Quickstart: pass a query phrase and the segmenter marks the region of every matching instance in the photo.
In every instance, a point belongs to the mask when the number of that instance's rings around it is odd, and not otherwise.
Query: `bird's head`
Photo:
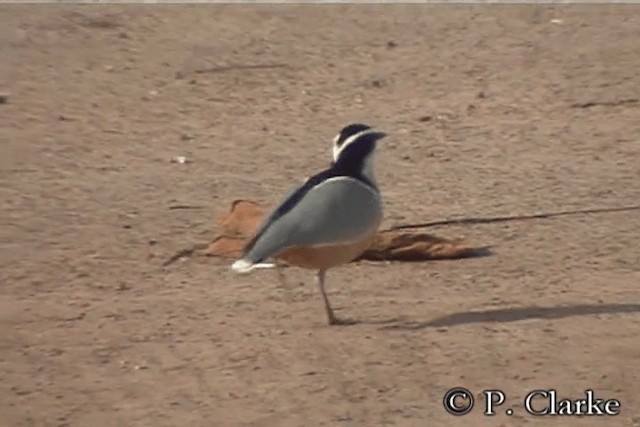
[[[360,124],[351,124],[342,129],[340,133],[334,138],[333,154],[334,158],[333,167],[338,168],[346,172],[355,173],[361,173],[368,177],[371,181],[375,181],[373,174],[373,159],[376,149],[377,141],[386,136],[383,132],[377,131],[366,125]]]
[[[336,162],[339,154],[346,145],[347,141],[352,142],[352,137],[361,132],[366,131],[371,129],[371,127],[365,124],[358,123],[354,123],[346,126],[342,128],[338,134],[334,137],[333,142],[333,162]]]

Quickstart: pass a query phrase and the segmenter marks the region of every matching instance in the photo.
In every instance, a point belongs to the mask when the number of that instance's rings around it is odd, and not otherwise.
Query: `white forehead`
[[[332,150],[333,161],[335,162],[337,159],[340,151],[341,151],[339,146],[338,148],[338,142],[341,136],[340,132],[334,137],[333,141]]]

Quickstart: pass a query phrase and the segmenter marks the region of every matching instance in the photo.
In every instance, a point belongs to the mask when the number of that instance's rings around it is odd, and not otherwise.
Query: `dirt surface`
[[[0,280],[0,426],[573,426],[640,426],[640,211],[634,210],[512,222],[430,228],[427,232],[493,246],[494,255],[476,259],[419,263],[358,263],[329,271],[328,288],[339,315],[360,321],[349,327],[328,327],[312,271],[289,270],[287,287],[280,286],[274,270],[239,277],[217,259],[188,259],[163,268],[162,263],[179,249],[212,238],[214,218],[236,197],[274,203],[295,184],[328,164],[332,136],[345,124],[359,120],[388,132],[375,165],[387,208],[384,226],[472,216],[513,215],[638,205],[640,201],[640,11],[637,6],[466,6],[402,5],[385,6],[301,5],[105,6],[4,5],[0,7],[0,93],[7,95],[0,107]],[[522,407],[524,395],[536,388],[556,388],[562,397],[581,398],[589,388],[599,397],[620,399],[621,414],[612,418],[532,417]],[[482,398],[465,418],[448,415],[441,405],[445,391],[459,385],[478,395],[484,388],[500,388],[508,396],[495,417],[482,416]],[[184,165],[170,160],[185,155]]]

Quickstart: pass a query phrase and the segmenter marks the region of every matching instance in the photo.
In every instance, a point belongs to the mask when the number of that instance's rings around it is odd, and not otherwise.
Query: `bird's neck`
[[[341,158],[332,164],[332,169],[339,174],[355,177],[353,178],[361,177],[372,185],[377,189],[377,182],[375,178],[373,165],[374,155],[370,155],[363,159]]]
[[[370,157],[366,159],[363,165],[361,174],[368,180],[377,188],[377,183],[374,171],[373,164],[373,156],[370,156]]]

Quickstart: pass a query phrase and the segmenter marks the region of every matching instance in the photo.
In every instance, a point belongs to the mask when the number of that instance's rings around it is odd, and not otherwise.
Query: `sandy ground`
[[[280,288],[274,271],[236,277],[222,260],[194,258],[163,268],[161,262],[181,248],[213,237],[213,219],[239,196],[272,203],[301,179],[328,165],[330,140],[346,122],[363,121],[388,132],[375,165],[387,208],[384,226],[470,216],[512,215],[638,205],[640,201],[640,10],[635,6],[310,6],[104,6],[5,5],[0,7],[0,91],[9,97],[0,107],[0,258],[0,426],[8,426],[590,426],[640,426],[640,211],[634,210],[495,224],[439,227],[428,231],[447,238],[464,237],[493,247],[493,256],[459,261],[348,265],[329,272],[328,286],[339,315],[361,321],[350,327],[328,327],[311,272],[290,270],[291,288]],[[527,391],[556,388],[563,397],[582,397],[585,389],[622,402],[619,416],[594,419],[532,417],[521,406]],[[467,417],[453,417],[442,408],[443,394],[452,387],[465,386],[478,396],[484,388],[501,388],[508,398],[495,417],[482,416],[482,398]],[[186,156],[192,163],[171,163],[173,156]]]

